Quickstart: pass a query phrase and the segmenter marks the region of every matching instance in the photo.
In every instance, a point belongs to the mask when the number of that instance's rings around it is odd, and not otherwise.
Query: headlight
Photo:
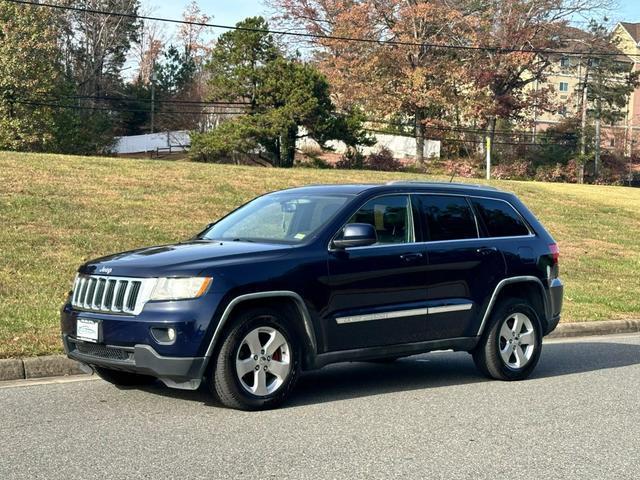
[[[201,296],[205,293],[212,282],[212,277],[190,277],[186,278],[159,278],[151,295],[150,300],[176,300],[197,298]]]

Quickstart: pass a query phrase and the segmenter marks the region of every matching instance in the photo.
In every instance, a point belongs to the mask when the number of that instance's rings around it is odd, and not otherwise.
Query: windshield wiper
[[[255,241],[245,238],[235,238],[231,240],[234,242],[240,242],[255,243]]]

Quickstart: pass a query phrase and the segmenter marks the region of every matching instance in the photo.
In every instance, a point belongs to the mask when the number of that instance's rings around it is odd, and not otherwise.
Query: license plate
[[[98,342],[99,334],[99,322],[91,320],[79,318],[78,317],[77,322],[76,336],[79,339],[92,342]]]

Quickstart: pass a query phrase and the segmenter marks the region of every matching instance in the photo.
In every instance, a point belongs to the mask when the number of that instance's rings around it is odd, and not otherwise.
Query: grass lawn
[[[187,238],[227,211],[263,192],[312,183],[375,182],[417,177],[411,174],[303,169],[282,170],[189,163],[0,152],[0,357],[47,354],[61,351],[58,329],[58,311],[71,284],[76,268],[85,260],[106,254],[136,247],[177,241]],[[493,185],[516,192],[557,239],[561,250],[561,275],[566,285],[563,321],[585,321],[640,317],[640,189],[527,182],[492,181]]]

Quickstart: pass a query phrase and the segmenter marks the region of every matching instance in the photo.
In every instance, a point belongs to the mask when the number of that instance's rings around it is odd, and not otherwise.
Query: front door
[[[412,206],[408,195],[385,195],[369,201],[355,213],[347,223],[369,223],[375,227],[379,242],[371,246],[329,252],[329,279],[331,294],[324,317],[327,346],[329,351],[397,344],[422,340],[425,334],[426,304],[426,258],[423,245],[415,244]]]

